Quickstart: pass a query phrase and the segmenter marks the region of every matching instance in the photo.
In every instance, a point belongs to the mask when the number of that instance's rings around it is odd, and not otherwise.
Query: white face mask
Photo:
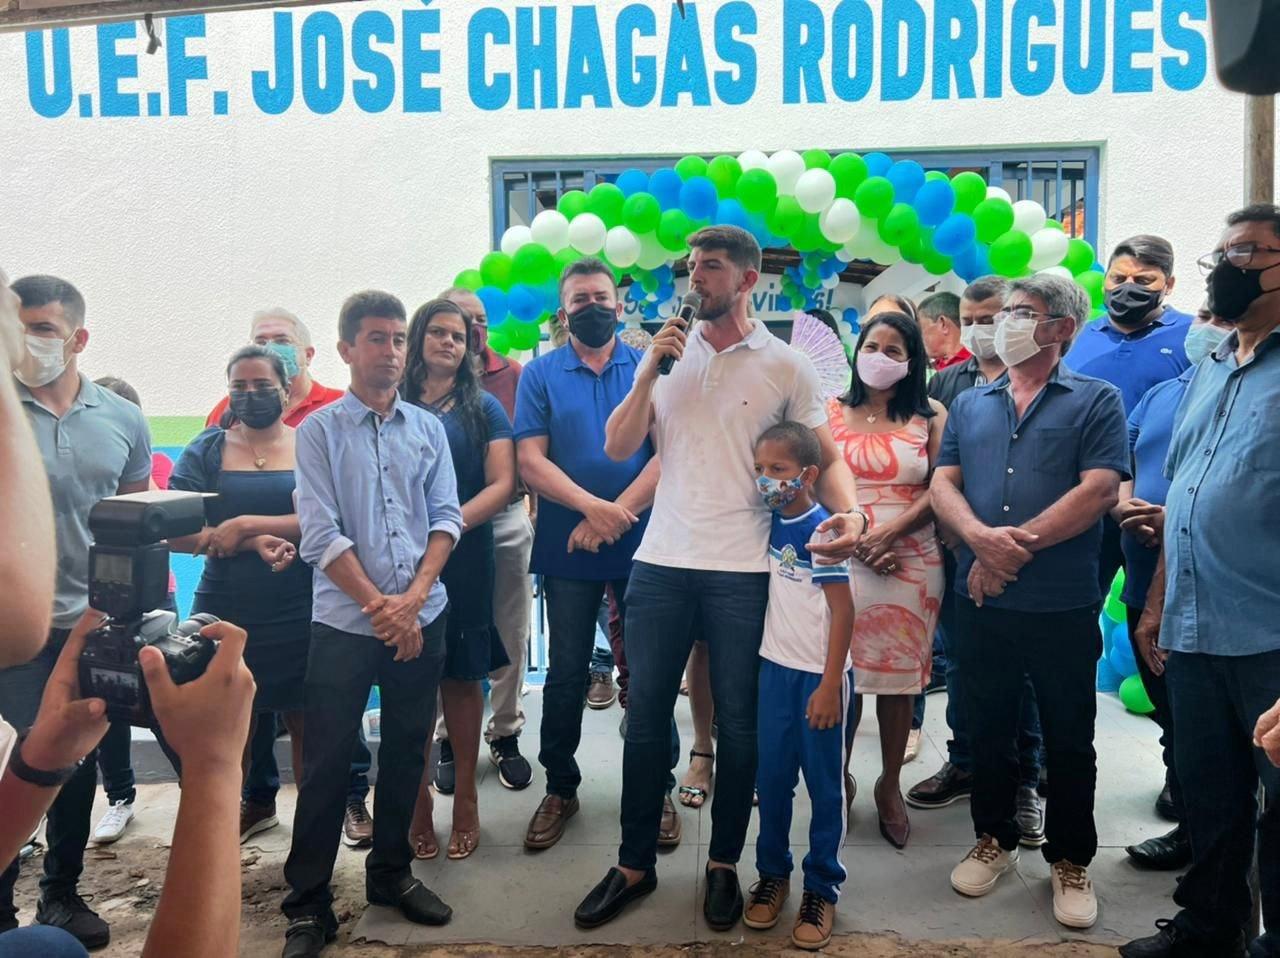
[[[67,367],[68,360],[64,355],[64,348],[74,337],[64,340],[53,339],[26,334],[27,356],[13,372],[16,379],[29,388],[43,387],[58,378]]]
[[[896,361],[882,353],[859,352],[856,361],[858,375],[863,384],[873,389],[887,390],[903,379],[909,371],[909,361]]]
[[[1217,349],[1230,333],[1226,330],[1205,323],[1192,326],[1185,339],[1184,346],[1188,360],[1194,365],[1198,365],[1202,360]]]
[[[1035,341],[1037,321],[1033,319],[1020,319],[1009,316],[997,323],[994,338],[995,350],[1001,361],[1008,367],[1016,366],[1036,356],[1043,347]]]
[[[962,327],[960,336],[962,345],[972,354],[981,360],[989,360],[996,357],[995,339],[996,333],[996,324],[972,324]]]

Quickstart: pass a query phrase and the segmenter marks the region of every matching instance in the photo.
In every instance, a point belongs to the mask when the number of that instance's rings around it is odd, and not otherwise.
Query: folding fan
[[[804,312],[796,312],[794,315],[790,345],[808,357],[816,368],[824,399],[841,395],[849,389],[851,381],[851,369],[841,338],[820,320]]]

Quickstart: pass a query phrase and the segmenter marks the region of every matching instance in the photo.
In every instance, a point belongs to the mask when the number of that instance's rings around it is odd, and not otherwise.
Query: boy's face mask
[[[804,487],[803,472],[792,479],[778,479],[762,475],[757,477],[756,482],[759,493],[766,506],[772,510],[778,510],[792,503]]]

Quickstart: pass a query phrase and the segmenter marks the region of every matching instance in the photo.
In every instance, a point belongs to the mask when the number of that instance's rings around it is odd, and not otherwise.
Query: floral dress
[[[921,692],[930,677],[933,634],[937,623],[944,586],[943,560],[932,522],[893,542],[891,549],[897,557],[898,570],[883,577],[861,563],[851,562],[851,586],[856,615],[851,650],[856,692],[881,695],[913,695]],[[885,433],[859,433],[846,425],[841,404],[833,399],[828,406],[829,423],[836,444],[857,479],[859,504],[874,527],[897,518],[927,491],[930,471],[928,457],[929,421],[917,415],[896,430]]]

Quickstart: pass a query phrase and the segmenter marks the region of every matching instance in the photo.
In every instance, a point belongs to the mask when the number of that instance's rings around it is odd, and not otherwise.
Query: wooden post
[[[1275,151],[1275,98],[1273,94],[1246,97],[1245,124],[1244,194],[1246,203],[1274,203]]]

